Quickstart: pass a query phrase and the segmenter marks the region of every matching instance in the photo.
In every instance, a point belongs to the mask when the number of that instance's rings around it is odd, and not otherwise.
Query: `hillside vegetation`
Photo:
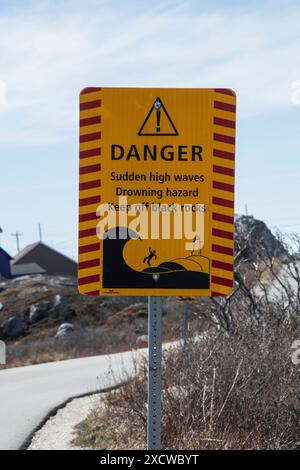
[[[297,235],[283,238],[279,236],[269,242],[270,231],[259,231],[262,225],[254,222],[236,242],[235,271],[235,287],[231,296],[224,298],[213,298],[196,316],[207,319],[208,324],[198,339],[190,339],[186,348],[178,347],[165,353],[162,368],[162,449],[185,449],[300,449],[300,348],[297,354],[299,361],[292,360],[295,340],[300,340],[300,264],[299,259],[300,239]],[[98,406],[93,409],[88,417],[77,426],[74,438],[75,445],[98,449],[144,449],[146,444],[147,363],[136,365],[137,373],[133,379],[127,377],[127,383],[117,390],[108,393]]]
[[[299,395],[300,383],[300,367],[293,364],[291,360],[291,345],[294,335],[293,325],[284,327],[266,323],[263,327],[249,327],[230,335],[212,329],[202,341],[193,341],[184,349],[179,347],[165,353],[162,371],[162,448],[178,450],[207,449],[300,449],[300,399]],[[137,365],[139,373],[120,388],[107,394],[84,421],[77,425],[73,443],[78,446],[99,449],[144,449],[146,444],[147,390],[147,363]]]
[[[115,352],[145,345],[147,340],[147,297],[86,297],[79,294],[76,279],[62,276],[36,275],[0,282],[0,338],[7,343],[7,367],[83,356]],[[190,305],[190,335],[197,335],[214,328],[223,329],[228,333],[234,332],[240,325],[245,326],[252,322],[262,324],[267,320],[274,319],[278,322],[299,314],[300,283],[299,278],[299,240],[296,236],[288,241],[280,236],[274,236],[264,223],[251,217],[240,216],[236,218],[235,233],[235,286],[231,296],[224,298],[196,298]],[[183,305],[173,297],[163,297],[163,340],[183,338]]]

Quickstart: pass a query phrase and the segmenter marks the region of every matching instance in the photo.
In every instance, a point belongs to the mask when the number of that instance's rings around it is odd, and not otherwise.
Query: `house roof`
[[[4,254],[5,255],[10,259],[12,259],[12,258],[5,250],[0,247],[0,253]]]
[[[41,242],[36,242],[28,245],[18,253],[17,253],[12,262],[12,264],[15,264],[23,261],[21,260],[35,248],[39,246],[49,251],[55,252],[56,253],[60,255],[60,256],[69,260],[72,262],[74,262],[73,260],[49,246]]]
[[[18,253],[17,254],[14,258],[12,262],[12,264],[19,261],[27,254],[33,249],[40,244],[40,242],[36,242],[28,245]]]
[[[11,275],[14,276],[19,276],[35,274],[43,274],[47,272],[40,266],[36,263],[26,263],[18,265],[14,265],[11,261]]]

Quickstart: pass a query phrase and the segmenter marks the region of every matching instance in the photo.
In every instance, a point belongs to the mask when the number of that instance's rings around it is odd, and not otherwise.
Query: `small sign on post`
[[[235,125],[236,99],[234,92],[228,88],[206,89],[137,88],[106,88],[85,88],[80,94],[79,247],[78,282],[80,293],[93,296],[149,295],[149,373],[148,396],[148,447],[155,449],[160,446],[160,365],[161,359],[160,296],[227,296],[233,289]]]

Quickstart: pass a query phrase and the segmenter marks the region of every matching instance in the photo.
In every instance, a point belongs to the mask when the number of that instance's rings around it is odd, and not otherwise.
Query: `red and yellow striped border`
[[[234,93],[228,89],[215,89],[213,101],[214,111],[213,115],[212,198],[211,205],[212,209],[211,250],[212,254],[211,265],[211,296],[225,296],[231,293],[233,286],[234,226],[234,176],[235,154],[235,126],[236,98]],[[102,136],[101,121],[101,88],[85,88],[80,95],[80,153],[79,198],[79,248],[78,283],[80,294],[100,296],[100,241],[97,236],[96,231],[98,220],[96,213],[98,205],[101,201],[99,188],[101,187],[101,140]]]
[[[96,213],[100,200],[99,188],[101,187],[101,88],[85,88],[80,95],[80,131],[79,154],[80,165],[79,172],[79,240],[78,281],[79,292],[83,294],[96,296],[100,295],[100,241],[97,236],[96,232],[96,228],[98,220]]]
[[[213,103],[214,108],[213,119],[213,129],[212,200],[212,215],[211,250],[212,254],[211,267],[211,296],[221,296],[228,295],[232,292],[234,280],[233,275],[234,249],[234,182],[235,160],[235,137],[236,115],[236,97],[233,91],[229,89],[215,89]]]

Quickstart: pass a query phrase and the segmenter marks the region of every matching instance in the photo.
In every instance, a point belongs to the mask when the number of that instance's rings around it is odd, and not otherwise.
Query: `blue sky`
[[[16,250],[15,238],[10,235],[17,230],[23,233],[21,247],[38,239],[38,223],[42,224],[44,241],[72,257],[76,257],[77,245],[78,129],[78,93],[86,85],[116,86],[230,87],[236,90],[238,98],[236,198],[236,212],[243,213],[247,202],[249,213],[284,231],[300,231],[299,191],[300,171],[299,161],[300,155],[300,4],[296,1],[161,1],[73,1],[0,1],[0,225],[4,232],[0,237],[2,246],[13,255]]]

